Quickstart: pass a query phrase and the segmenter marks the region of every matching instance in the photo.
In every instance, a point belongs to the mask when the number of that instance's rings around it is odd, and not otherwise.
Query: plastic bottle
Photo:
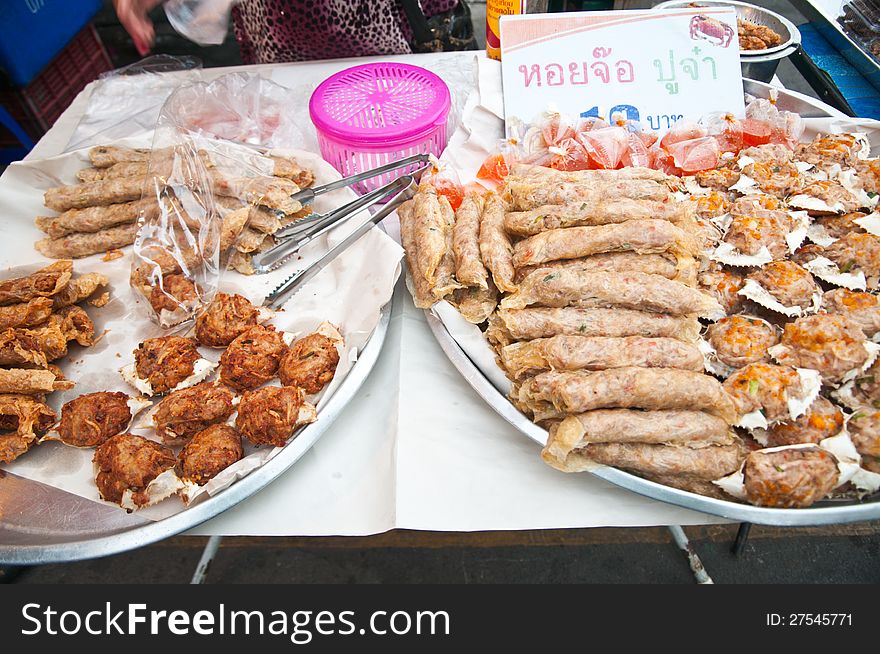
[[[530,13],[546,13],[548,8],[548,0],[487,0],[486,13],[487,24],[486,29],[487,55],[492,59],[501,60],[499,17],[505,15],[513,15]]]

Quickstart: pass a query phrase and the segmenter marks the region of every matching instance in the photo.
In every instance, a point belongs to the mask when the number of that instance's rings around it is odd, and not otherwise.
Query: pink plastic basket
[[[438,76],[420,67],[397,63],[371,63],[350,68],[333,75],[319,85],[311,96],[309,107],[311,119],[316,128],[322,156],[345,177],[416,154],[429,153],[439,156],[446,144],[446,123],[450,105],[450,94],[447,86]],[[402,169],[355,185],[355,189],[363,193],[378,187],[408,171]]]

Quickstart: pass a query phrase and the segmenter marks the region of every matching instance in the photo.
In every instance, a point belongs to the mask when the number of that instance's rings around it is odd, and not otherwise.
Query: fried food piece
[[[232,390],[222,385],[208,382],[204,382],[195,386],[172,392],[158,404],[153,415],[153,421],[158,435],[167,443],[189,438],[210,426],[226,421],[234,412],[233,401],[235,395]]]
[[[44,203],[46,207],[59,213],[72,209],[81,209],[94,206],[104,206],[129,202],[139,200],[142,196],[148,181],[146,177],[129,177],[103,180],[70,186],[53,187],[47,190],[44,195]]]
[[[226,347],[238,336],[252,327],[257,325],[260,317],[259,309],[242,296],[237,294],[217,293],[212,301],[196,319],[195,328],[195,338],[201,345],[211,347]]]
[[[152,499],[147,491],[147,486],[163,472],[173,467],[175,463],[173,451],[167,447],[133,434],[123,433],[112,437],[97,448],[93,460],[98,470],[96,476],[96,484],[102,499],[122,505],[127,492],[131,492],[131,503],[136,507],[144,506],[151,503]]]
[[[479,244],[480,224],[484,203],[481,195],[474,193],[468,193],[455,213],[455,221],[452,232],[452,247],[456,264],[456,277],[463,285],[482,288],[488,288],[487,281],[488,273],[481,259]]]
[[[128,428],[132,417],[128,395],[120,392],[97,392],[83,395],[68,402],[61,408],[61,420],[57,430],[61,441],[68,445],[79,447],[94,447],[102,444],[112,437],[124,432]]]
[[[301,387],[307,395],[320,392],[323,387],[332,380],[339,361],[339,355],[337,347],[342,341],[341,335],[331,326],[322,324],[323,328],[294,342],[282,357],[279,365],[278,374],[283,385]]]
[[[813,224],[821,226],[824,230],[826,235],[831,238],[838,239],[851,232],[861,233],[866,231],[863,227],[854,221],[868,216],[862,212],[851,212],[843,215],[818,216],[813,219]]]
[[[138,224],[132,223],[108,228],[92,233],[74,233],[55,239],[43,239],[35,243],[35,249],[48,258],[60,259],[69,258],[80,258],[123,247],[133,244],[138,231]]]
[[[710,219],[719,217],[729,212],[731,204],[726,194],[721,193],[716,190],[708,194],[697,196],[693,196],[689,199],[694,204],[694,208],[698,217],[704,219]]]
[[[812,215],[844,214],[855,211],[860,208],[861,203],[854,195],[837,181],[827,180],[819,180],[806,185],[796,194],[788,198],[788,205],[793,208],[806,210]]]
[[[777,361],[784,365],[813,369],[820,372],[824,381],[834,383],[841,381],[845,374],[862,366],[869,359],[869,353],[864,344],[866,339],[858,324],[842,315],[826,314],[819,314],[800,318],[786,325],[779,345],[770,352]]]
[[[789,162],[760,163],[756,162],[743,167],[743,174],[754,180],[763,193],[783,199],[800,190],[803,184],[801,173],[793,163]]]
[[[173,313],[181,309],[183,304],[190,304],[198,300],[199,294],[195,283],[181,274],[170,274],[162,277],[159,284],[153,286],[149,297],[150,305],[157,314],[167,311]]]
[[[770,356],[767,350],[780,340],[775,328],[764,320],[750,316],[734,315],[721,319],[707,328],[706,339],[715,350],[718,360],[724,364],[735,368],[739,368],[755,362],[769,362]]]
[[[233,340],[221,356],[220,363],[220,381],[238,390],[251,390],[271,380],[276,376],[281,358],[287,350],[282,334],[270,326],[256,325],[243,332]]]
[[[176,336],[165,336],[144,340],[134,352],[136,375],[150,384],[154,393],[164,393],[174,389],[195,372],[195,363],[200,357],[196,343],[193,339]]]
[[[697,448],[640,443],[590,443],[573,451],[561,462],[545,449],[542,458],[551,466],[565,472],[577,472],[591,469],[597,464],[607,465],[647,475],[687,475],[709,480],[729,474],[740,466],[746,453],[742,445],[738,442],[728,445],[714,445]]]
[[[650,410],[683,409],[705,411],[732,423],[736,416],[736,407],[717,380],[705,374],[686,370],[631,367],[592,372],[554,371],[542,373],[526,381],[514,394],[521,403],[549,402],[559,411],[565,413],[582,413],[599,408],[636,408]]]
[[[851,233],[845,235],[827,247],[820,249],[821,254],[836,264],[842,273],[863,271],[867,282],[868,289],[876,289],[880,280],[880,238],[870,233]]]
[[[562,269],[548,274],[539,269],[527,276],[520,285],[519,291],[503,299],[500,307],[506,309],[519,309],[534,305],[553,307],[573,306],[583,308],[623,308],[664,313],[678,316],[692,314],[709,317],[718,315],[722,310],[718,302],[709,296],[684,284],[655,275],[640,273],[583,272],[569,269]]]
[[[225,469],[243,458],[244,453],[240,433],[233,427],[223,424],[215,424],[195,434],[179,453],[175,470],[179,477],[200,485],[205,484]]]
[[[504,228],[504,204],[498,194],[490,193],[485,196],[484,208],[480,224],[479,248],[482,259],[486,267],[492,274],[493,280],[498,289],[505,292],[515,292],[517,287],[514,282],[515,271],[512,259],[514,248]]]
[[[30,327],[38,325],[47,321],[52,313],[53,305],[52,299],[43,297],[30,300],[26,302],[0,307],[0,329]]]
[[[161,277],[168,275],[182,272],[184,267],[188,269],[196,269],[205,264],[198,249],[184,247],[172,252],[163,246],[151,245],[141,249],[138,253],[143,262],[133,270],[130,278],[131,286],[141,291],[145,298],[149,298],[153,288]]]
[[[401,214],[401,220],[409,219],[411,223],[407,228],[413,247],[411,271],[414,277],[419,276],[427,282],[427,287],[433,289],[437,283],[437,271],[446,252],[447,243],[446,232],[450,228],[444,216],[436,193],[426,189],[421,189],[413,198],[412,211]]]
[[[786,260],[769,262],[747,276],[746,280],[751,281],[760,286],[787,309],[797,307],[805,311],[813,306],[815,299],[821,291],[810,272],[794,262]]]
[[[775,143],[769,143],[750,147],[740,151],[740,158],[745,157],[749,157],[757,163],[770,164],[780,164],[792,161],[793,155],[793,151],[784,145]]]
[[[601,370],[624,367],[665,368],[699,371],[703,370],[703,355],[696,345],[670,338],[649,338],[634,336],[620,338],[612,337],[591,337],[576,335],[559,335],[549,338],[511,344],[501,349],[500,362],[511,378],[518,380],[545,370]]]
[[[744,298],[739,293],[745,282],[744,276],[736,272],[724,269],[716,264],[714,266],[699,275],[699,288],[717,301],[728,315],[735,313],[741,309]]]
[[[764,50],[782,44],[782,37],[772,29],[764,25],[758,24],[748,20],[738,18],[737,20],[739,41],[741,50]]]
[[[303,389],[293,386],[270,386],[253,391],[245,392],[239,404],[235,427],[254,445],[271,445],[277,447],[283,447],[299,425],[315,420],[314,408],[306,403]]]
[[[817,444],[824,439],[833,437],[840,433],[843,428],[844,422],[843,412],[828,400],[821,396],[816,399],[807,412],[794,421],[782,422],[772,426],[766,431],[768,447],[774,447],[804,443],[812,443]]]
[[[47,233],[50,238],[57,239],[74,233],[93,233],[121,225],[136,223],[141,216],[145,220],[152,220],[158,217],[160,213],[160,204],[153,198],[144,198],[133,202],[68,210],[56,216],[39,216],[35,219],[35,223],[38,228]]]
[[[54,316],[50,324],[34,329],[10,329],[0,332],[0,365],[7,366],[31,366],[46,368],[49,361],[53,361],[67,354],[67,346],[68,340],[61,327],[62,320]]]
[[[789,401],[793,399],[806,399],[809,390],[803,387],[801,378],[795,369],[787,366],[781,366],[759,362],[750,364],[738,370],[725,380],[723,384],[724,389],[735,404],[737,414],[741,417],[760,410],[768,422],[791,420]]]
[[[438,199],[442,217],[446,224],[445,238],[446,242],[444,253],[436,272],[436,281],[431,290],[434,298],[438,301],[443,299],[463,286],[455,279],[456,264],[453,249],[453,231],[455,220],[455,214],[446,196],[439,195]]]
[[[696,341],[701,326],[695,318],[687,316],[671,316],[659,313],[626,309],[538,308],[514,310],[499,310],[496,315],[501,327],[508,333],[511,339],[526,341],[539,338],[549,338],[560,334],[572,335],[621,337],[632,336],[677,338],[686,341]]]
[[[52,297],[54,309],[58,310],[76,304],[88,298],[100,288],[106,286],[109,282],[108,278],[104,275],[99,273],[87,273],[78,277],[71,279],[67,286],[58,293]]]
[[[559,205],[547,205],[524,211],[508,212],[504,219],[504,226],[507,232],[513,235],[523,237],[535,235],[547,230],[580,226],[592,226],[626,222],[633,220],[658,219],[678,224],[685,224],[693,220],[694,208],[686,204],[664,201],[644,201],[627,198],[616,198],[597,204],[583,202]]]
[[[856,405],[861,406],[869,406],[876,409],[880,407],[880,357],[867,370],[856,376],[852,383],[852,397]]]
[[[73,270],[72,260],[63,260],[50,265],[30,275],[0,281],[0,306],[12,305],[29,301],[41,297],[50,297],[62,291],[71,279]]]
[[[18,394],[1,394],[0,399],[0,430],[7,431],[14,431],[18,434],[29,437],[46,432],[58,420],[55,412],[38,397]]]
[[[648,274],[656,274],[669,279],[676,279],[693,271],[679,270],[679,263],[675,257],[662,254],[640,254],[633,252],[615,252],[587,256],[582,258],[550,262],[541,265],[527,266],[517,269],[515,280],[518,284],[535,270],[546,270],[548,274],[561,269],[568,269],[586,272],[640,272]],[[678,280],[686,283],[684,279]]]
[[[114,146],[95,146],[89,150],[89,158],[92,166],[96,168],[107,168],[121,162],[149,162],[151,155],[156,159],[169,158],[173,156],[173,148],[166,148],[153,151],[149,148],[140,148],[136,149]]]
[[[408,268],[407,283],[412,286],[411,290],[416,308],[429,308],[436,302],[432,292],[431,283],[419,271],[419,266],[424,263],[420,251],[421,245],[416,239],[415,200],[409,200],[398,207],[398,212],[400,227],[401,243],[404,249]]]
[[[42,370],[20,369],[0,369],[0,394],[43,395],[58,390],[68,390],[74,387],[74,383],[60,378],[51,370]]]
[[[847,424],[848,431],[853,444],[861,456],[867,459],[880,459],[880,412],[867,409],[862,409],[853,414]]]
[[[456,289],[450,301],[458,310],[464,319],[474,324],[480,324],[486,321],[492,314],[497,306],[499,293],[492,280],[488,280],[488,286],[485,290],[476,286]]]
[[[666,220],[647,219],[607,225],[566,228],[546,231],[518,242],[514,247],[513,264],[515,268],[564,259],[574,259],[602,253],[631,251],[640,254],[659,254],[666,253],[692,255],[699,251],[699,247],[691,235]]]
[[[741,175],[740,172],[728,167],[723,167],[699,172],[695,173],[695,180],[700,186],[711,189],[715,191],[726,191],[738,181]]]
[[[842,134],[830,134],[826,136],[817,135],[810,144],[801,144],[795,149],[794,160],[809,163],[826,172],[836,164],[844,169],[853,168],[859,160],[859,155],[864,145],[852,134],[844,133]]]
[[[753,210],[746,214],[736,213],[733,207],[731,211],[732,220],[723,241],[743,254],[750,256],[758,256],[762,248],[766,248],[774,260],[785,259],[790,252],[785,238],[792,226],[792,219],[786,212],[778,210]]]
[[[744,486],[747,501],[754,505],[781,508],[806,507],[827,496],[836,486],[839,475],[836,459],[829,453],[817,447],[787,449],[773,452],[759,451],[750,453],[747,457],[743,468]]]
[[[80,345],[87,348],[95,343],[95,326],[86,312],[80,307],[75,305],[60,309],[54,317],[60,320],[61,329],[67,341],[75,341]]]
[[[870,293],[853,291],[843,288],[839,288],[824,293],[822,301],[822,310],[831,314],[842,314],[857,324],[869,339],[880,331],[880,297]]]

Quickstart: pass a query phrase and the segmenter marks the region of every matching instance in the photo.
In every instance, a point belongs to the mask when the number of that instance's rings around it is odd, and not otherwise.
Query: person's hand
[[[155,34],[152,22],[146,14],[164,0],[113,0],[114,7],[121,23],[132,38],[138,53],[142,56],[148,54],[153,43]]]

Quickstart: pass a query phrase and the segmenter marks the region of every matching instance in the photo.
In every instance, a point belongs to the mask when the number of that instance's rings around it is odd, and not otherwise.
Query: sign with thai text
[[[501,19],[502,68],[506,119],[509,127],[512,121],[532,122],[549,109],[573,116],[600,117],[609,120],[639,120],[646,129],[664,132],[683,117],[695,120],[711,112],[730,112],[738,116],[745,112],[735,9],[701,7],[659,11],[614,11],[506,16]]]

